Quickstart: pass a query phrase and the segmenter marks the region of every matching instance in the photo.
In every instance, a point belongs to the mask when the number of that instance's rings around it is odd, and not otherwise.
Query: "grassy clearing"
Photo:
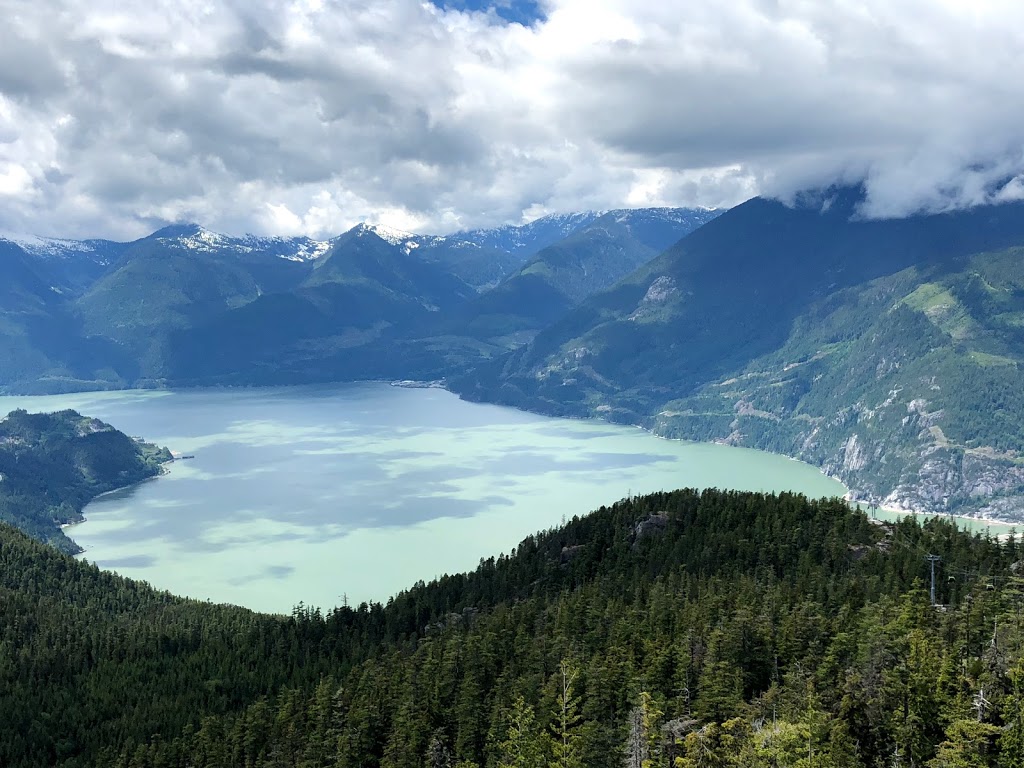
[[[974,322],[967,310],[945,287],[937,283],[924,283],[903,299],[900,303],[925,314],[932,323],[954,339],[965,339],[973,333]]]
[[[977,351],[969,351],[970,358],[977,364],[984,367],[1003,366],[1017,366],[1017,361],[1009,357]]]

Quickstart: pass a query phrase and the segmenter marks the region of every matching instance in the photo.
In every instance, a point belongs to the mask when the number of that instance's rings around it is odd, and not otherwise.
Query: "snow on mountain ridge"
[[[4,231],[0,231],[0,240],[13,243],[32,255],[42,257],[67,258],[77,254],[97,252],[96,243],[105,241],[80,241],[56,238],[47,238]]]
[[[410,254],[413,250],[421,248],[437,248],[446,246],[452,248],[480,248],[479,244],[469,240],[461,239],[453,235],[446,236],[436,235],[421,235],[408,232],[384,225],[363,223],[354,228],[360,232],[371,232],[390,244],[396,246],[403,247],[406,254]]]
[[[262,253],[295,262],[313,261],[321,257],[331,247],[331,241],[318,241],[305,236],[292,237],[247,235],[236,237],[229,236],[214,232],[198,225],[186,225],[182,227],[166,228],[153,234],[158,235],[166,230],[167,234],[155,239],[193,251],[208,253],[229,251],[238,254]]]
[[[419,235],[382,224],[361,223],[357,228],[373,233],[391,245],[403,247],[407,254],[418,248],[492,249],[514,252],[536,249],[537,245],[560,239],[608,213],[618,214],[620,222],[636,216],[652,216],[680,223],[695,213],[717,211],[713,208],[695,207],[691,208],[662,208],[598,210],[548,214],[524,224],[506,224],[495,227],[461,231],[446,235]],[[295,262],[307,262],[319,260],[331,247],[334,239],[319,240],[304,236],[295,237],[246,235],[237,237],[214,232],[196,224],[174,224],[155,232],[149,237],[190,250],[203,253],[230,251],[240,254],[262,253]],[[112,263],[117,252],[131,244],[102,240],[77,240],[39,237],[0,230],[0,239],[14,243],[32,255],[42,258],[72,258],[84,256],[103,264]]]
[[[664,207],[633,209],[615,209],[608,211],[604,215],[613,214],[617,222],[622,223],[635,220],[639,217],[653,218],[676,223],[685,223],[703,215],[716,212],[723,212],[716,208],[700,206],[692,208],[672,208]]]
[[[288,260],[301,262],[314,261],[323,256],[330,248],[332,244],[331,241],[323,241],[309,240],[299,246],[293,255],[289,256],[283,255],[280,257]]]
[[[401,245],[406,244],[410,241],[415,242],[419,237],[418,235],[400,230],[383,224],[365,224],[361,225],[367,230],[372,232],[385,241],[393,245]],[[418,242],[416,245],[411,247],[418,247]]]
[[[165,235],[155,237],[159,241],[177,244],[189,250],[204,252],[212,252],[224,247],[229,247],[242,252],[247,252],[252,249],[238,243],[245,242],[241,239],[232,238],[211,231],[199,225],[185,225],[181,227],[166,228],[154,234],[158,235],[166,230],[172,230]]]

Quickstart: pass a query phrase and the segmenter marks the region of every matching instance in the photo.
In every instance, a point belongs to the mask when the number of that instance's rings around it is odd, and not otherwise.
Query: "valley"
[[[662,440],[638,429],[592,421],[556,419],[496,406],[467,403],[440,389],[414,389],[368,383],[298,387],[114,392],[27,398],[0,398],[0,410],[22,407],[41,411],[72,407],[93,414],[195,459],[174,463],[162,478],[96,499],[85,510],[86,522],[65,529],[91,563],[181,595],[287,614],[297,601],[327,609],[344,602],[385,601],[413,583],[473,568],[484,552],[508,552],[524,538],[617,498],[685,486],[800,492],[812,497],[844,495],[846,488],[810,466],[775,455],[740,448]]]
[[[637,209],[550,216],[526,225],[435,236],[416,235],[376,225],[361,225],[334,239],[225,237],[192,225],[169,227],[131,244],[90,241],[1,241],[9,274],[0,328],[9,363],[0,373],[0,388],[11,394],[142,387],[272,386],[366,380],[438,380],[465,399],[508,405],[547,415],[589,417],[642,427],[664,437],[752,447],[807,461],[844,482],[856,498],[879,507],[1015,522],[1024,518],[1022,327],[1024,216],[1020,202],[888,221],[858,221],[861,188],[843,187],[807,194],[791,205],[758,198],[727,212],[686,209]]]

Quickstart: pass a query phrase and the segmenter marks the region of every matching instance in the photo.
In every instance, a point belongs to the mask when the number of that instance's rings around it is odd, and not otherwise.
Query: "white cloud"
[[[0,167],[0,195],[13,196],[30,194],[32,187],[32,177],[26,169],[19,165],[12,163],[2,163]]]
[[[806,185],[867,179],[867,214],[886,216],[1019,197],[1024,169],[1024,92],[1016,72],[1024,42],[1024,5],[1009,1],[735,0],[731,3],[550,0],[547,20],[530,28],[497,23],[493,14],[445,12],[418,0],[265,0],[212,4],[196,0],[0,0],[7,29],[0,60],[0,227],[43,234],[134,236],[168,220],[192,218],[218,230],[333,235],[363,218],[427,232],[519,220],[528,212],[654,204],[731,205],[759,192],[785,196]]]

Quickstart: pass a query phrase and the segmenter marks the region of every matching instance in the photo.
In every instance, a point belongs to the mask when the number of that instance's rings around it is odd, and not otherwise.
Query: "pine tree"
[[[427,768],[452,768],[452,759],[446,743],[445,735],[443,729],[436,729],[432,735],[426,752],[425,759]]]
[[[992,768],[995,764],[995,753],[994,742],[1000,731],[996,726],[970,719],[954,722],[947,731],[946,740],[940,744],[935,757],[927,763],[928,768]]]
[[[555,709],[552,720],[552,768],[582,768],[582,763],[578,729],[581,720],[580,709],[580,698],[575,694],[574,683],[578,675],[578,669],[563,658],[558,669],[552,678],[556,686]]]
[[[1018,663],[1018,666],[1011,670],[1010,677],[1013,687],[1011,694],[1004,701],[1002,715],[1005,726],[999,741],[1001,756],[1000,762],[1001,768],[1024,768],[1024,664]]]
[[[534,711],[525,701],[522,696],[516,696],[508,716],[509,723],[506,738],[500,745],[499,767],[504,768],[544,768],[545,764],[542,737],[536,723]]]

